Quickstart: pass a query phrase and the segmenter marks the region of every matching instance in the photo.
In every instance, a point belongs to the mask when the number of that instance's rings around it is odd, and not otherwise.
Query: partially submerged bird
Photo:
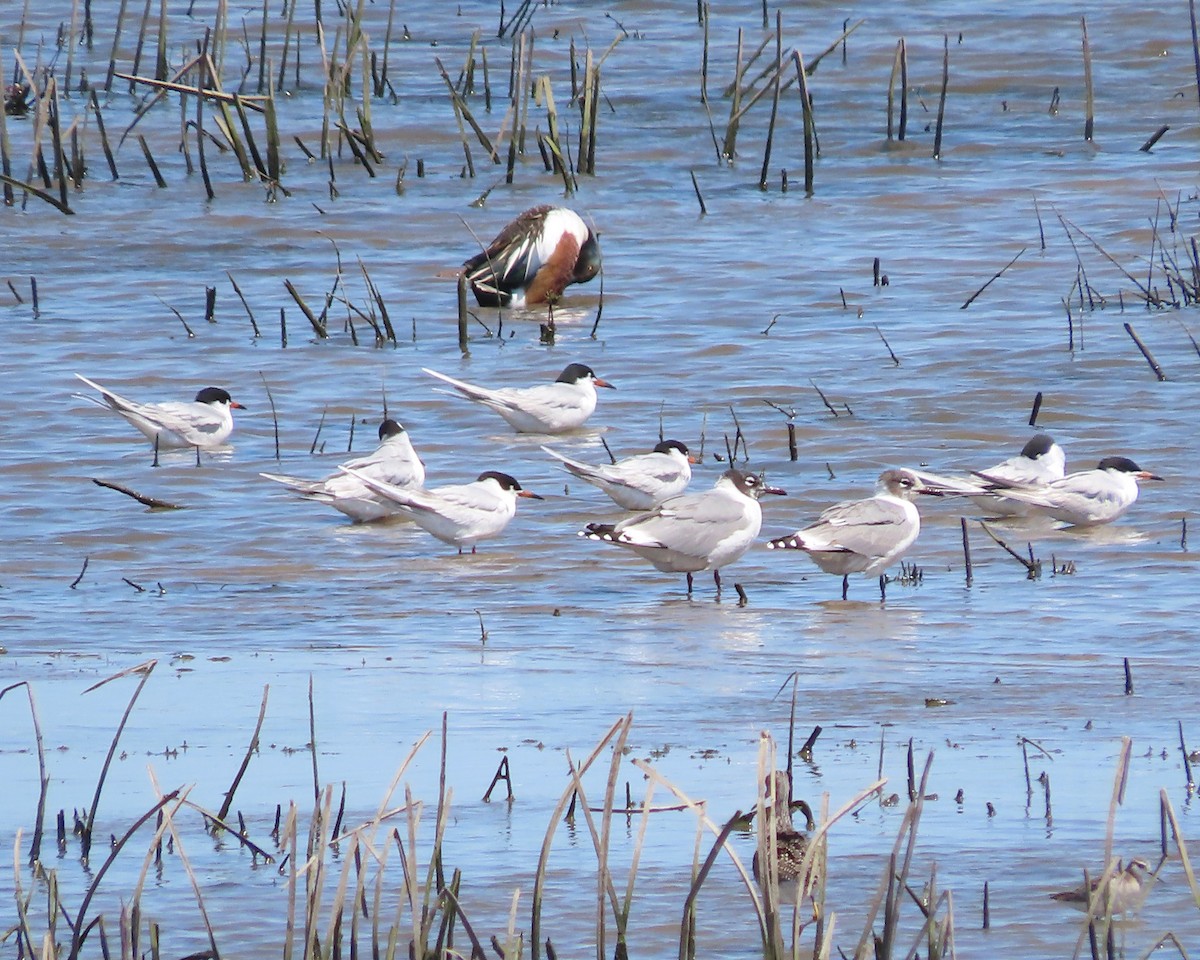
[[[979,478],[981,473],[1000,481],[1032,486],[1041,486],[1060,479],[1065,475],[1065,453],[1052,437],[1045,433],[1033,436],[1017,455],[969,477],[947,477],[916,470],[912,470],[927,487],[948,496],[966,496],[979,498],[989,513],[1000,516],[1025,516],[1033,512],[1032,506],[1019,500],[1009,498],[992,484]]]
[[[1097,877],[1073,889],[1052,894],[1051,899],[1072,903],[1088,910],[1094,916],[1100,917],[1128,913],[1139,908],[1145,896],[1144,887],[1147,879],[1148,863],[1139,859],[1134,859],[1122,868],[1120,861],[1101,887],[1102,877]]]
[[[439,540],[457,547],[460,554],[467,545],[475,554],[477,542],[500,535],[515,515],[517,497],[543,499],[538,495],[525,489],[510,475],[497,471],[485,471],[472,483],[425,489],[406,489],[375,479],[368,474],[343,465],[339,470],[358,479],[366,486],[380,495],[423,529]]]
[[[448,384],[464,396],[495,411],[518,432],[553,434],[563,433],[580,427],[594,411],[597,401],[596,387],[614,388],[612,384],[597,377],[591,367],[581,363],[571,363],[564,369],[555,382],[531,387],[490,389],[461,381],[427,368],[422,368],[423,372]]]
[[[775,771],[769,781],[769,790],[766,799],[774,814],[765,822],[773,822],[773,836],[776,868],[775,875],[779,896],[777,905],[797,902],[805,887],[813,885],[818,875],[813,858],[809,856],[807,866],[804,861],[809,851],[809,838],[807,833],[797,830],[793,824],[790,779],[785,771]],[[769,838],[762,837],[752,860],[752,874],[762,889],[767,887],[769,873],[763,870],[759,850],[770,849]],[[810,806],[802,800],[795,804],[805,814],[807,821],[806,829],[811,831],[815,827]]]
[[[568,285],[587,282],[594,278],[600,269],[600,251],[596,236],[579,215],[570,209],[544,204],[525,211],[505,227],[486,249],[464,263],[463,273],[480,306],[530,306],[558,299]]]
[[[340,470],[320,480],[307,480],[285,475],[261,473],[262,477],[283,484],[306,499],[325,504],[359,522],[369,522],[397,516],[402,511],[384,497],[367,486],[360,478]],[[360,472],[374,479],[402,488],[421,487],[425,479],[425,466],[414,450],[407,431],[393,419],[384,419],[378,430],[380,444],[372,454],[350,460],[340,465]]]
[[[977,474],[990,490],[1029,505],[1038,513],[1074,526],[1094,526],[1109,523],[1123,515],[1138,498],[1140,481],[1159,481],[1163,478],[1141,468],[1128,457],[1115,456],[1102,459],[1095,469],[1073,473],[1047,484],[1035,485],[1015,482],[987,472]]]
[[[611,464],[590,464],[567,457],[546,446],[541,449],[562,463],[565,469],[577,477],[600,488],[618,505],[629,510],[650,510],[668,498],[683,493],[691,479],[691,464],[698,462],[690,454],[686,445],[677,440],[666,440],[657,444],[650,453],[628,457]]]
[[[147,437],[156,448],[210,448],[221,446],[233,431],[232,409],[244,409],[243,405],[233,400],[225,389],[214,387],[207,387],[199,391],[192,402],[141,403],[127,399],[78,373],[77,378],[100,393],[102,399],[80,394],[75,395],[94,404],[115,411]]]
[[[875,495],[865,499],[840,502],[824,510],[814,523],[792,534],[769,541],[768,548],[804,550],[823,572],[842,575],[842,600],[846,599],[848,592],[848,577],[850,573],[880,574],[881,595],[885,584],[883,571],[912,545],[920,531],[920,516],[912,500],[919,493],[938,495],[937,491],[929,490],[913,471],[901,468],[885,470],[879,477]]]
[[[613,524],[589,523],[578,536],[609,543],[631,550],[651,563],[660,571],[686,574],[688,593],[693,591],[693,573],[712,570],[718,594],[721,586],[720,569],[741,558],[760,532],[762,515],[758,499],[763,494],[785,494],[783,490],[766,485],[757,475],[730,468],[719,478],[712,490],[680,495],[665,500],[655,509]]]

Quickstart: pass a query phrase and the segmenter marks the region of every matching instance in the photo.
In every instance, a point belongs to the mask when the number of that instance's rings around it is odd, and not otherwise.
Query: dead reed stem
[[[1085,89],[1085,115],[1084,138],[1086,142],[1091,143],[1093,139],[1094,125],[1094,99],[1091,60],[1091,54],[1086,22],[1086,17],[1081,17],[1082,49]]]
[[[803,113],[805,188],[806,195],[813,194],[814,176],[815,128],[811,101],[807,84],[807,75],[801,54],[798,50],[793,50],[793,57],[797,72],[797,78]]]
[[[1163,382],[1167,380],[1165,373],[1130,323],[1126,322],[1123,325],[1126,332],[1134,342],[1151,368],[1159,382]]]
[[[783,66],[781,11],[776,10],[776,52],[771,113],[769,121],[759,184],[760,190],[766,191],[772,145],[778,111],[780,92],[780,77]],[[764,1],[764,17],[765,15],[765,0]]]
[[[948,34],[943,35],[944,44],[942,74],[942,81],[935,130],[933,153],[933,159],[937,160],[941,158],[941,151],[945,107],[948,85],[949,74],[948,65]]]
[[[259,748],[259,739],[266,712],[269,690],[269,684],[264,686],[263,695],[257,722],[249,743],[245,756],[226,793],[217,815],[220,820],[224,820],[227,816],[233,802],[234,796],[239,785],[248,768],[252,756]]]
[[[0,699],[11,690],[21,687],[26,689],[38,759],[40,788],[35,820],[33,837],[30,848],[29,861],[31,865],[39,861],[42,840],[49,776],[46,765],[44,742],[32,686],[28,681],[20,681],[0,689]],[[1182,743],[1182,725],[1180,729]]]
[[[1010,261],[989,279],[979,288],[961,305],[960,309],[967,309],[974,300],[978,298],[990,285],[1007,271],[1023,254],[1027,248],[1023,247]]]

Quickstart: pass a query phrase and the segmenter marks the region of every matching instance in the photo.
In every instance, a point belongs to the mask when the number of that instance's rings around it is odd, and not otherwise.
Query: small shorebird
[[[947,477],[916,470],[912,470],[926,486],[948,496],[965,496],[981,498],[990,513],[999,516],[1028,516],[1034,508],[1028,503],[1006,497],[1003,492],[980,478],[980,473],[1001,481],[1030,486],[1041,486],[1062,479],[1065,474],[1065,452],[1048,434],[1037,434],[1026,443],[1019,454],[969,477]]]
[[[785,771],[774,771],[770,783],[770,792],[766,799],[773,809],[774,836],[779,903],[775,906],[797,902],[800,895],[810,876],[816,881],[815,863],[810,859],[807,871],[802,872],[809,845],[809,835],[796,829],[792,819],[792,803],[790,799],[790,779]],[[759,850],[756,849],[752,863],[753,876],[762,888],[767,884],[767,876],[760,862]],[[806,815],[806,829],[811,831],[815,827],[810,806],[805,801],[797,801],[796,805]],[[765,843],[759,849],[770,849]]]
[[[517,432],[553,434],[563,433],[580,427],[594,411],[597,401],[596,387],[614,388],[612,384],[597,377],[591,367],[581,363],[570,363],[562,372],[554,383],[522,388],[491,389],[460,381],[428,368],[422,368],[423,372],[448,384],[464,396],[493,410],[509,423]]]
[[[760,532],[762,515],[758,499],[763,494],[785,494],[783,490],[766,485],[758,476],[735,469],[726,470],[712,490],[675,496],[664,501],[655,509],[613,524],[590,523],[578,535],[630,549],[664,572],[686,572],[688,595],[693,591],[693,573],[712,570],[718,594],[721,586],[720,569],[741,557]]]
[[[517,497],[542,499],[539,495],[523,489],[512,476],[498,471],[485,471],[472,483],[427,489],[406,489],[375,479],[363,472],[343,466],[342,471],[361,480],[363,484],[383,497],[435,538],[457,547],[461,555],[465,546],[470,546],[473,555],[478,541],[498,536],[515,516]]]
[[[505,227],[486,249],[464,263],[463,272],[480,306],[530,306],[558,299],[568,285],[587,282],[596,276],[600,268],[600,249],[595,235],[579,215],[572,210],[548,205],[536,206],[524,212]]]
[[[1140,481],[1162,481],[1162,477],[1142,469],[1133,461],[1125,457],[1115,456],[1102,459],[1095,469],[1076,472],[1047,484],[1035,485],[1014,482],[987,472],[977,473],[989,490],[1005,497],[1028,504],[1038,513],[1074,526],[1094,526],[1109,523],[1123,515],[1138,498]]]
[[[886,583],[883,571],[912,545],[920,532],[920,516],[912,500],[918,493],[938,493],[927,488],[913,471],[905,469],[888,469],[879,476],[876,495],[865,499],[837,503],[822,512],[816,522],[790,535],[773,539],[768,544],[768,548],[804,550],[824,572],[842,575],[842,600],[847,598],[849,573],[880,574],[881,597]]]
[[[357,477],[339,471],[321,480],[307,480],[285,475],[261,473],[262,477],[283,484],[306,499],[325,504],[359,522],[369,522],[398,516],[401,511]],[[425,466],[415,451],[404,427],[392,419],[385,419],[378,429],[380,444],[372,454],[350,460],[341,465],[363,473],[374,479],[402,488],[421,487],[425,479]]]
[[[232,408],[244,409],[243,405],[234,401],[226,390],[215,387],[206,387],[198,392],[193,402],[140,403],[125,398],[78,373],[77,378],[100,393],[103,400],[77,393],[80,398],[99,406],[113,410],[135,427],[158,448],[211,448],[219,446],[229,437],[233,429]]]
[[[1070,890],[1051,894],[1052,899],[1068,902],[1088,910],[1098,894],[1100,910],[1092,911],[1095,916],[1113,916],[1130,912],[1140,907],[1145,895],[1144,889],[1149,868],[1145,860],[1133,859],[1123,869],[1118,861],[1117,868],[1110,876],[1102,891],[1100,887],[1100,878],[1094,878],[1089,883]]]
[[[691,479],[691,465],[697,461],[690,454],[686,445],[677,440],[666,440],[657,444],[650,453],[629,457],[612,464],[590,464],[569,458],[546,446],[541,446],[543,451],[562,462],[566,470],[583,480],[598,487],[620,506],[629,510],[651,510],[667,498],[683,493]]]

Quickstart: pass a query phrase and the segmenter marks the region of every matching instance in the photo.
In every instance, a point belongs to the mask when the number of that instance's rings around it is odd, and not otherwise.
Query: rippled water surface
[[[519,210],[564,194],[534,145],[547,108],[530,101],[527,144],[510,186],[470,134],[472,178],[436,56],[456,79],[479,28],[494,98],[488,112],[479,75],[467,102],[489,137],[505,126],[511,48],[493,3],[397,5],[387,96],[370,98],[370,121],[382,157],[366,171],[343,142],[319,159],[322,123],[321,53],[311,4],[294,13],[301,58],[276,94],[285,197],[244,179],[208,105],[206,159],[215,197],[207,197],[176,94],[137,117],[147,89],[119,81],[98,99],[120,177],[111,182],[81,75],[103,84],[116,13],[93,5],[94,47],[71,43],[71,3],[0,10],[6,72],[54,65],[63,129],[74,123],[89,171],[66,216],[32,195],[1,211],[5,390],[0,395],[0,597],[3,685],[30,680],[48,756],[49,813],[86,807],[136,679],[89,686],[150,659],[158,662],[128,720],[98,808],[97,836],[119,834],[155,801],[149,775],[215,810],[237,769],[269,686],[262,744],[235,796],[253,837],[265,845],[277,804],[312,803],[311,683],[318,781],[345,788],[348,823],[371,818],[413,742],[433,730],[407,774],[430,843],[445,711],[447,783],[455,789],[444,855],[463,872],[462,907],[483,936],[503,935],[514,889],[523,930],[539,848],[568,773],[621,715],[634,714],[628,757],[644,758],[721,821],[754,801],[760,732],[787,741],[790,675],[798,676],[797,736],[822,726],[811,763],[796,760],[796,794],[836,809],[883,773],[884,795],[905,794],[908,750],[933,757],[913,876],[953,892],[956,949],[963,956],[1067,956],[1075,949],[1083,921],[1047,895],[1100,873],[1121,737],[1132,738],[1132,763],[1115,824],[1114,856],[1159,861],[1161,790],[1187,836],[1197,833],[1178,739],[1195,734],[1197,589],[1185,529],[1196,502],[1197,322],[1190,304],[1148,310],[1142,289],[1173,302],[1168,273],[1192,281],[1199,108],[1186,7],[1157,13],[1110,1],[1037,12],[1004,4],[787,5],[782,39],[811,60],[860,17],[866,21],[809,78],[820,145],[813,195],[804,194],[801,112],[795,88],[782,92],[765,190],[758,187],[772,96],[745,114],[732,163],[720,160],[740,28],[746,59],[765,37],[759,3],[711,4],[707,114],[700,97],[703,34],[691,1],[538,6],[533,74],[548,77],[574,153],[579,112],[570,102],[570,45],[604,55],[595,170],[567,201],[597,225],[605,258],[601,282],[568,289],[552,344],[539,342],[540,311],[478,314],[466,356],[457,347],[454,269]],[[727,571],[719,600],[705,575],[689,599],[682,580],[574,534],[585,521],[619,514],[484,409],[434,392],[421,366],[497,386],[547,381],[574,360],[614,382],[585,430],[556,442],[584,460],[645,450],[663,433],[705,453],[693,486],[711,486],[740,426],[750,466],[789,492],[764,504],[764,535],[792,531],[833,501],[866,495],[884,466],[924,464],[943,473],[989,466],[1028,440],[1031,405],[1077,469],[1118,453],[1163,476],[1118,523],[1088,532],[1005,525],[999,535],[1043,563],[1036,581],[971,522],[973,582],[965,582],[959,503],[924,503],[916,583],[851,581],[850,599],[803,557],[755,547]],[[435,485],[503,468],[546,499],[523,502],[505,535],[466,557],[404,524],[357,526],[258,477],[260,470],[318,477],[371,445],[384,408],[406,425]],[[275,956],[283,937],[283,879],[187,823],[184,836],[225,954]],[[77,371],[138,399],[184,398],[212,382],[246,405],[227,451],[161,459],[122,421],[77,399]],[[852,954],[906,808],[873,801],[831,829],[828,900],[837,947]],[[652,816],[635,888],[630,951],[674,957],[696,840],[693,814]],[[555,835],[542,927],[563,957],[593,953],[596,855],[582,820]],[[0,829],[7,846],[29,843],[39,791],[34,736],[22,689],[0,700]],[[1172,931],[1191,954],[1200,947],[1200,915],[1177,857],[1115,939],[1133,957]],[[754,957],[759,937],[746,890],[723,858],[700,895],[698,949],[709,955]],[[144,896],[176,956],[206,945],[186,875],[168,865]],[[256,93],[262,9],[230,8],[222,87]],[[211,2],[169,9],[168,61],[177,70],[219,17]],[[898,38],[908,47],[908,138],[887,140],[886,91]],[[34,119],[7,118],[12,177],[33,181]],[[115,911],[141,872],[140,848],[118,859],[102,884],[103,909]],[[381,293],[398,340],[376,349],[358,310],[371,309],[364,272]],[[73,841],[51,863],[74,903],[88,882]],[[1095,91],[1095,140],[1085,143],[1082,16],[1086,15]],[[619,817],[612,845],[620,890],[640,824]],[[329,339],[315,339],[284,281],[318,311],[331,294]],[[480,802],[502,756],[510,762],[516,803]],[[155,512],[90,480],[110,480],[187,508]],[[368,49],[382,57],[388,8],[363,8]],[[140,11],[127,13],[115,69],[131,74]],[[324,42],[344,60],[345,20],[323,3]],[[286,16],[269,5],[267,55],[278,72]],[[949,74],[940,160],[932,157],[946,36]],[[1160,383],[1123,327],[1131,323],[1167,375]],[[783,409],[794,412],[799,458],[790,462]],[[136,139],[141,135],[167,183],[157,188]],[[593,801],[604,793],[605,763],[585,780]],[[643,773],[624,765],[635,803],[644,795]],[[345,123],[363,104],[358,64]],[[908,903],[903,950],[922,924]],[[987,882],[991,929],[980,929]]]

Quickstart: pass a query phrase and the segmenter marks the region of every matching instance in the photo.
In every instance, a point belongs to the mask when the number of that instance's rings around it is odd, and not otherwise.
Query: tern
[[[768,781],[769,787],[766,803],[772,808],[773,816],[763,824],[773,822],[773,840],[776,866],[775,877],[778,887],[778,906],[797,902],[805,887],[812,887],[819,875],[815,867],[814,858],[809,852],[810,841],[807,833],[797,830],[793,824],[790,794],[790,779],[785,771],[775,771]],[[753,876],[760,886],[766,889],[769,874],[762,869],[759,850],[755,851],[752,863]],[[815,827],[810,806],[802,799],[795,804],[806,816],[808,831]],[[770,842],[764,838],[759,849],[770,850]]]
[[[650,453],[629,457],[612,464],[590,464],[567,457],[546,446],[540,449],[561,462],[567,471],[585,481],[598,487],[620,506],[628,510],[651,510],[667,498],[683,493],[691,479],[691,466],[698,461],[691,456],[686,445],[676,440],[666,440],[657,444]]]
[[[102,399],[80,394],[75,395],[94,404],[115,411],[141,432],[158,448],[211,448],[220,446],[230,435],[233,429],[232,409],[244,409],[243,405],[233,400],[226,390],[215,387],[206,387],[198,392],[193,402],[142,403],[126,399],[78,373],[77,378],[101,394]]]
[[[1084,527],[1106,524],[1122,516],[1138,498],[1140,481],[1159,481],[1163,478],[1141,468],[1128,457],[1115,456],[1102,459],[1095,469],[1076,472],[1047,484],[1035,485],[1015,482],[985,471],[977,474],[991,491],[996,491],[1008,498],[1028,504],[1037,512],[1069,525]]]
[[[557,300],[568,285],[587,282],[596,276],[600,268],[600,250],[595,234],[577,213],[567,208],[540,205],[527,210],[506,226],[485,250],[464,263],[463,275],[481,306],[529,306]]]
[[[938,491],[928,488],[912,470],[888,469],[879,476],[875,495],[866,499],[840,502],[824,510],[814,523],[792,534],[771,540],[768,548],[804,550],[824,572],[842,575],[842,600],[847,598],[849,573],[880,574],[881,597],[885,589],[886,580],[883,571],[912,545],[920,531],[920,516],[912,500],[919,492],[940,495]]]
[[[977,497],[986,501],[988,512],[1001,516],[1026,516],[1033,512],[1033,507],[1028,503],[1006,497],[1004,493],[979,477],[978,473],[984,474],[997,480],[1031,486],[1040,486],[1062,479],[1065,474],[1065,452],[1048,434],[1037,434],[1029,440],[1019,454],[966,478],[950,478],[917,470],[913,471],[927,487],[939,490],[943,495]]]
[[[721,586],[720,569],[740,558],[760,532],[762,515],[758,498],[764,494],[785,494],[783,490],[766,485],[758,476],[731,468],[719,478],[713,489],[698,493],[684,494],[664,500],[656,509],[613,524],[590,523],[578,535],[629,549],[650,562],[660,571],[686,574],[689,596],[693,590],[693,573],[712,570],[718,594]]]
[[[464,396],[495,411],[519,433],[559,434],[573,430],[581,426],[593,412],[597,402],[596,387],[614,388],[612,384],[597,377],[591,367],[581,363],[571,363],[564,369],[555,382],[531,387],[490,389],[463,382],[428,368],[422,368],[423,372],[448,384]]]
[[[1120,861],[1115,862],[1113,871],[1102,886],[1102,876],[1071,890],[1051,894],[1052,899],[1072,903],[1088,910],[1094,916],[1103,917],[1127,913],[1139,908],[1144,898],[1144,887],[1149,866],[1144,860],[1134,859],[1122,869]]]
[[[468,544],[474,555],[478,541],[498,536],[515,516],[517,498],[543,499],[537,494],[525,489],[510,475],[496,471],[485,471],[472,483],[425,489],[407,489],[375,479],[368,474],[351,467],[341,466],[341,471],[362,481],[364,485],[379,494],[435,538],[457,547],[460,555]]]
[[[310,480],[262,472],[261,477],[283,484],[306,499],[325,504],[358,522],[369,522],[397,516],[402,511],[354,476],[338,471],[321,480]],[[379,428],[380,445],[369,455],[351,460],[341,465],[361,472],[375,479],[402,488],[415,488],[423,485],[425,478],[425,466],[416,453],[405,428],[392,419],[384,419]]]

